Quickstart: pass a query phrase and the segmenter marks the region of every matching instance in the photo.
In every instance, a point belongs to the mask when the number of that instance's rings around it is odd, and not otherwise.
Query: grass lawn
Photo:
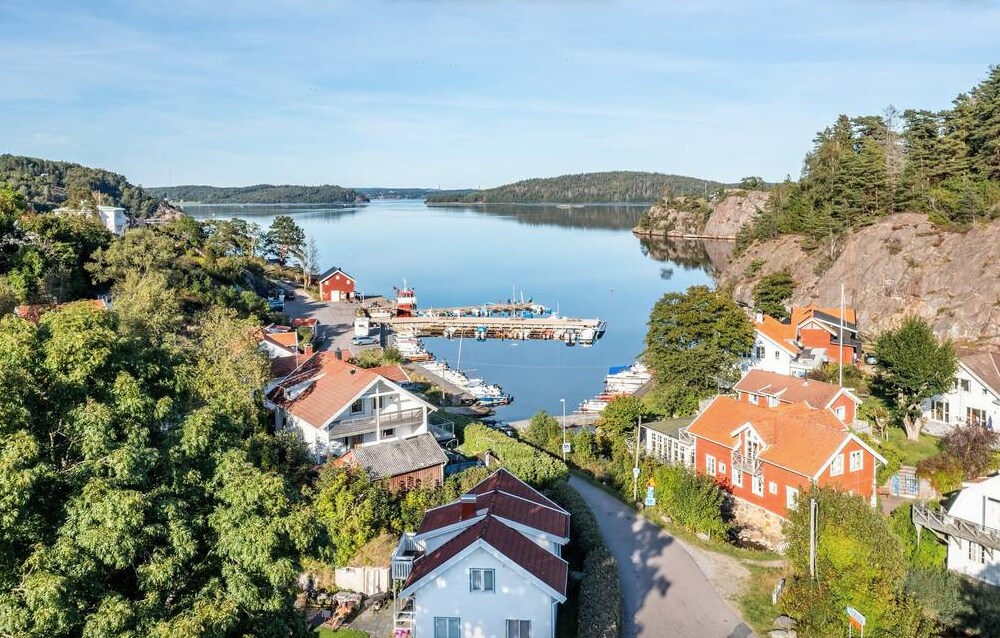
[[[349,629],[340,629],[334,630],[319,628],[316,631],[316,635],[320,638],[370,638],[369,634],[361,631]]]
[[[883,443],[885,447],[894,449],[900,453],[902,465],[915,466],[920,460],[939,453],[938,438],[921,433],[919,441],[911,441],[907,439],[905,431],[897,427],[889,428],[888,440]]]
[[[749,565],[751,573],[747,588],[740,600],[740,608],[743,619],[753,628],[758,635],[765,636],[769,630],[773,629],[773,622],[779,614],[778,608],[771,604],[771,595],[782,572],[780,569],[771,569]]]

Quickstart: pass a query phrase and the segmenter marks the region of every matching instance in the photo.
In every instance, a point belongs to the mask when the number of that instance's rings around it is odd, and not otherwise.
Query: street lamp
[[[566,409],[565,398],[561,398],[560,401],[562,405],[562,432],[563,436],[562,447],[562,459],[565,463],[566,457],[567,448],[566,435]]]

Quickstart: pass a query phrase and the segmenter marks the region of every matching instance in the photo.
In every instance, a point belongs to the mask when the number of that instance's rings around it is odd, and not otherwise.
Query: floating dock
[[[588,345],[597,341],[605,332],[606,322],[599,319],[583,319],[559,317],[498,317],[412,316],[408,317],[391,317],[383,320],[396,332],[424,337],[463,337],[481,339],[550,339],[563,341],[569,345],[577,344]]]

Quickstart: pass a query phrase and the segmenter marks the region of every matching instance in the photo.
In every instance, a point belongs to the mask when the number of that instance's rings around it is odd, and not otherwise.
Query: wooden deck
[[[514,339],[561,339],[571,333],[579,343],[586,331],[592,331],[594,342],[601,337],[606,327],[606,322],[599,319],[588,319],[541,317],[536,318],[498,317],[451,317],[447,316],[431,317],[394,317],[383,320],[397,332],[413,334],[420,336],[447,336],[473,338],[485,328],[485,338]]]

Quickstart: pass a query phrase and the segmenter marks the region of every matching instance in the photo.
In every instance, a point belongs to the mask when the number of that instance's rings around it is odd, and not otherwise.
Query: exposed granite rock
[[[822,306],[837,306],[840,301],[840,284],[844,281],[847,303],[857,309],[862,334],[870,337],[899,324],[905,316],[915,314],[929,321],[939,336],[951,338],[961,343],[1000,345],[1000,221],[978,225],[964,233],[945,231],[931,224],[923,214],[904,213],[891,216],[850,236],[835,261],[824,270],[816,266],[823,258],[822,252],[806,253],[799,247],[800,236],[785,236],[754,245],[732,262],[720,278],[721,285],[733,285],[735,299],[745,303],[751,302],[753,285],[763,276],[788,267],[797,286],[791,302],[799,306],[813,301]],[[746,277],[749,267],[756,262],[753,277]]]
[[[704,199],[678,198],[669,202],[657,202],[646,212],[633,232],[643,236],[655,236],[724,239],[734,239],[740,228],[751,221],[766,204],[770,197],[770,192],[729,189],[719,198],[709,204]]]
[[[640,235],[655,236],[673,236],[680,237],[701,234],[705,224],[703,215],[691,210],[686,210],[676,204],[672,205],[662,201],[656,203],[646,212],[633,232]],[[679,204],[688,200],[680,199]]]
[[[711,213],[705,225],[703,235],[715,238],[735,238],[740,229],[745,225],[751,222],[758,213],[763,210],[770,198],[771,193],[767,191],[751,191],[735,189],[729,189],[718,201],[713,204]]]

